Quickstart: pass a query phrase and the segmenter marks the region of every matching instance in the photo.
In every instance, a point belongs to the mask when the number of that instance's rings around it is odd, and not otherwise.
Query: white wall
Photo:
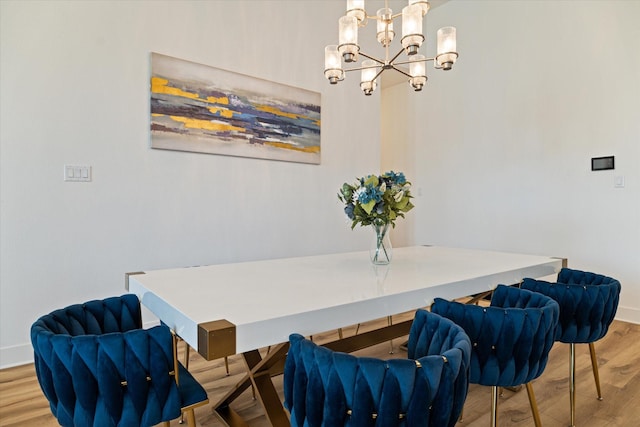
[[[447,72],[432,70],[425,92],[411,98],[415,115],[415,185],[422,187],[423,195],[417,202],[415,243],[485,248],[568,257],[569,266],[618,277],[623,287],[617,318],[640,322],[640,26],[640,1],[451,1],[430,12],[427,24],[431,32],[444,25],[457,26],[459,59],[454,70]],[[591,157],[615,155],[615,171],[590,171]],[[614,188],[614,176],[625,176],[625,188]]]
[[[568,257],[571,266],[609,274],[622,280],[623,292],[619,317],[640,322],[640,71],[640,2],[614,1],[450,1],[430,12],[426,23],[428,48],[432,50],[437,27],[457,25],[460,61],[450,73],[432,70],[425,91],[416,94],[396,86],[385,90],[383,111],[377,99],[363,96],[353,75],[334,88],[322,77],[324,45],[337,41],[337,19],[344,11],[343,1],[219,1],[43,2],[3,0],[0,9],[0,368],[30,360],[29,326],[40,315],[70,303],[124,293],[124,273],[139,270],[362,249],[368,244],[368,230],[350,231],[335,193],[344,181],[381,169],[404,170],[414,184],[417,206],[395,230],[394,245],[435,244],[488,248]],[[149,149],[149,52],[153,51],[322,93],[322,164],[318,166]],[[94,170],[91,184],[62,182],[63,164],[90,164]],[[616,155],[616,171],[590,172],[590,157]],[[626,188],[613,189],[613,175],[625,175]]]
[[[331,87],[323,76],[323,48],[337,39],[337,20],[344,10],[343,2],[309,1],[90,1],[0,1],[1,102],[0,107],[1,164],[0,189],[0,368],[31,360],[29,329],[36,317],[72,303],[124,293],[125,272],[173,267],[365,249],[370,239],[366,230],[351,231],[335,194],[345,180],[380,169],[380,128],[371,126],[371,118],[379,117],[379,102],[361,95],[356,80]],[[149,53],[153,51],[322,93],[322,162],[320,166],[232,157],[153,150],[149,148]],[[92,165],[92,183],[63,183],[64,164]]]

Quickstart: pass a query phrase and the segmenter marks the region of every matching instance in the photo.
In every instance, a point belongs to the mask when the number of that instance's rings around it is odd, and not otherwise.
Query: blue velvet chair
[[[94,427],[127,426],[149,426],[180,417],[182,410],[187,413],[190,426],[195,426],[194,408],[208,402],[206,391],[177,360],[175,348],[175,337],[165,325],[142,330],[140,305],[136,295],[128,295],[73,305],[41,317],[32,325],[31,335],[38,381],[54,415],[62,426]]]
[[[526,278],[520,287],[547,295],[557,301],[560,307],[559,324],[556,335],[556,340],[561,342],[570,344],[570,406],[571,426],[575,426],[575,343],[588,343],[590,351],[593,372],[597,391],[598,399],[602,400],[597,361],[594,342],[605,336],[617,310],[621,286],[619,281],[613,278],[598,274],[565,268],[558,273],[557,283],[553,283]]]
[[[450,321],[423,310],[418,310],[410,332],[408,359],[381,360],[376,358],[358,357],[319,346],[297,334],[290,335],[290,347],[285,364],[284,379],[285,406],[291,414],[291,425],[295,427],[374,426],[438,427],[455,426],[468,391],[468,366],[471,349],[469,339],[461,328]]]
[[[470,383],[492,387],[492,400],[491,425],[495,427],[497,423],[498,387],[515,387],[525,383],[536,427],[541,425],[534,393],[530,382],[541,375],[546,366],[549,352],[553,345],[559,313],[558,304],[550,298],[537,293],[499,284],[494,291],[489,307],[459,303],[437,298],[431,308],[433,312],[450,319],[461,326],[467,332],[472,344],[472,350],[470,366]]]

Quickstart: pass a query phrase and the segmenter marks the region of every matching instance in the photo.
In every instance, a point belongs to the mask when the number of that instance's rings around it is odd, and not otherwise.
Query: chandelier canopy
[[[386,0],[384,8],[378,10],[376,14],[371,16],[365,12],[365,0],[347,0],[346,14],[339,19],[339,44],[325,46],[325,67],[324,74],[331,84],[336,84],[345,78],[345,72],[361,70],[361,81],[360,86],[365,95],[371,95],[377,86],[377,79],[384,71],[392,69],[408,77],[409,82],[415,91],[421,91],[427,80],[426,62],[433,61],[435,69],[450,70],[457,59],[456,44],[456,27],[443,27],[437,31],[437,56],[428,58],[418,52],[425,38],[422,33],[423,19],[431,7],[428,0],[408,0],[408,5],[402,9],[401,13],[394,15]],[[384,47],[385,57],[380,59],[369,55],[361,51],[358,42],[358,27],[365,27],[368,19],[375,20],[377,29],[376,34],[377,41]],[[402,16],[402,28],[401,49],[392,58],[388,50],[395,35],[393,19]],[[343,68],[342,63],[356,63],[360,54],[364,58],[360,67]],[[408,70],[398,67],[408,64]],[[400,58],[404,51],[406,58]]]

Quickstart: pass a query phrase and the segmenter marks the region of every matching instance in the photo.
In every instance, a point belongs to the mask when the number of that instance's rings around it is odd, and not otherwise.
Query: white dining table
[[[147,271],[126,274],[126,289],[138,296],[142,304],[208,360],[242,353],[249,368],[248,375],[213,408],[220,418],[230,425],[245,425],[228,405],[250,385],[254,386],[272,425],[288,425],[288,417],[270,380],[271,376],[281,373],[289,335],[294,332],[307,336],[430,306],[435,297],[450,299],[489,292],[499,284],[516,284],[526,277],[539,278],[556,274],[566,263],[566,259],[546,256],[471,249],[431,246],[394,248],[391,264],[384,266],[372,265],[368,252],[353,252]],[[403,323],[335,342],[328,347],[342,351],[351,351],[409,333],[410,322]],[[272,345],[268,357],[262,358],[257,350]]]

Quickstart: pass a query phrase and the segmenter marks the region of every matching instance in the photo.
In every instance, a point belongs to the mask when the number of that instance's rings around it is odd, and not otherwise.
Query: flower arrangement
[[[373,175],[357,179],[353,184],[344,183],[337,196],[345,205],[344,210],[348,218],[352,221],[351,228],[353,229],[358,223],[362,226],[372,225],[386,225],[390,224],[395,228],[395,221],[398,217],[402,217],[415,206],[409,201],[412,197],[410,193],[411,183],[407,181],[403,173],[397,173],[390,171],[379,176]]]

